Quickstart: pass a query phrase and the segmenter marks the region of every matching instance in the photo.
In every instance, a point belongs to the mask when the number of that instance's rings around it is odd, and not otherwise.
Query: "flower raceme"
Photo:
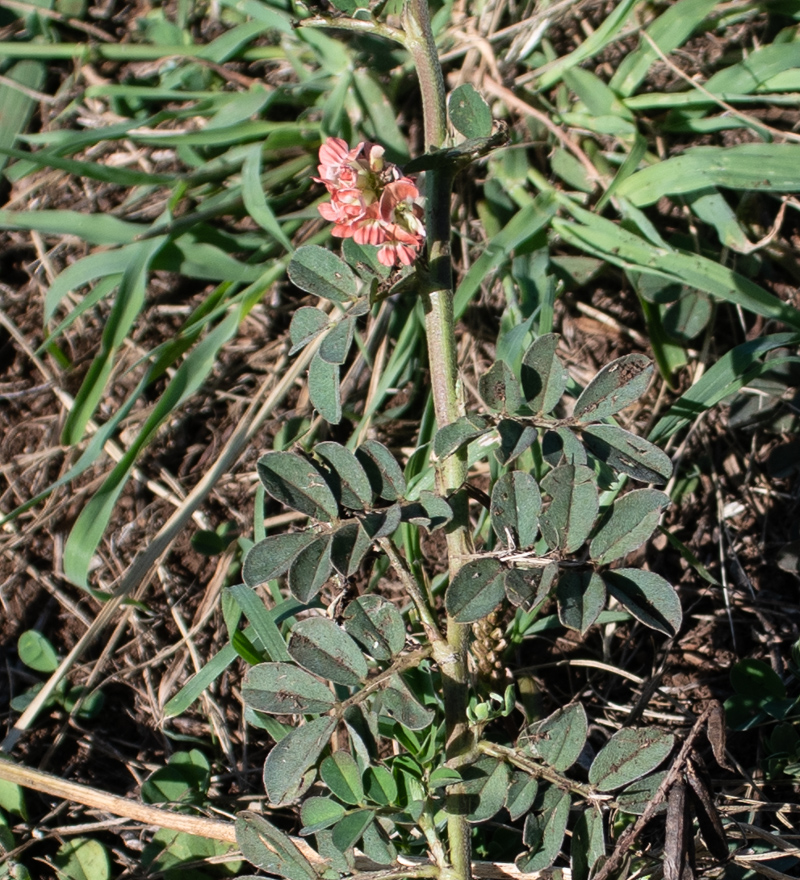
[[[354,239],[356,243],[379,246],[378,261],[388,267],[412,264],[424,242],[425,234],[422,209],[417,203],[420,193],[413,179],[403,175],[398,166],[384,160],[384,148],[374,143],[362,142],[351,150],[343,139],[329,138],[320,146],[317,182],[324,184],[331,196],[331,200],[319,206],[320,215],[335,225],[331,233],[336,237]]]

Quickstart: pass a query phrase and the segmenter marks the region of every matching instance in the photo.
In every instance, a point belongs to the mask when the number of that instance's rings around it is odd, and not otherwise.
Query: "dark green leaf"
[[[599,809],[594,807],[587,807],[581,814],[574,826],[571,852],[572,880],[589,880],[591,870],[600,858],[605,855],[605,843],[603,815]]]
[[[302,532],[290,533],[269,536],[252,547],[245,558],[243,569],[243,579],[248,586],[255,587],[280,576],[287,571],[298,554],[316,539],[317,535],[311,529]]]
[[[623,812],[635,815],[641,815],[646,810],[667,774],[667,771],[661,771],[633,782],[619,794],[615,797],[619,808]],[[666,804],[662,804],[658,811],[663,812],[666,808]]]
[[[334,425],[339,424],[342,416],[340,386],[340,366],[324,361],[317,352],[312,359],[308,371],[308,388],[309,396],[314,407],[327,422]]]
[[[675,590],[664,578],[653,572],[637,569],[619,569],[605,572],[603,576],[610,594],[637,619],[647,626],[671,636],[677,635],[682,619],[680,601]]]
[[[434,531],[448,524],[453,516],[452,509],[445,499],[435,493],[423,489],[419,495],[419,501],[403,505],[401,509],[401,517],[402,521],[411,523],[422,527],[429,531]]]
[[[639,399],[646,391],[653,373],[653,363],[643,354],[630,354],[613,361],[601,370],[584,390],[576,402],[573,415],[582,422],[600,421],[613,415]]]
[[[358,288],[357,280],[350,267],[329,249],[314,245],[305,245],[296,250],[288,267],[289,279],[301,290],[338,303],[347,303],[357,298]]]
[[[510,419],[504,419],[499,422],[497,427],[500,438],[500,444],[494,453],[497,460],[503,465],[509,464],[528,449],[533,443],[537,436],[536,428],[529,425],[525,425]]]
[[[108,851],[100,841],[86,838],[77,837],[63,843],[52,859],[59,876],[71,880],[109,880],[112,876],[111,862]],[[8,866],[12,873],[6,876],[19,877],[16,863],[12,863]]]
[[[385,806],[395,803],[398,797],[398,789],[392,773],[383,766],[378,765],[369,767],[366,772],[366,793],[369,799],[378,804]]]
[[[503,360],[498,360],[480,377],[479,384],[480,395],[490,409],[506,413],[515,413],[522,404],[522,393],[517,379],[508,365]]]
[[[558,574],[558,565],[554,562],[547,562],[546,564],[528,567],[515,567],[506,571],[504,577],[504,585],[507,598],[513,605],[522,607],[523,611],[529,612],[535,608],[547,598]]]
[[[332,441],[324,441],[315,445],[314,453],[325,461],[329,468],[329,484],[335,497],[342,506],[355,510],[364,510],[371,506],[373,501],[372,487],[366,472],[354,453],[340,444]]]
[[[450,120],[454,127],[466,138],[485,138],[490,136],[492,131],[492,116],[488,105],[471,84],[464,84],[455,89],[449,97],[448,106]]]
[[[558,771],[565,771],[573,765],[580,755],[586,743],[588,732],[588,724],[586,714],[582,704],[574,703],[558,710],[547,718],[529,726],[519,741],[525,751],[540,759]]]
[[[321,343],[319,350],[319,356],[325,361],[331,364],[340,365],[344,364],[352,343],[355,325],[353,317],[344,317],[339,322],[328,334]]]
[[[638,489],[625,495],[615,501],[611,514],[602,524],[590,544],[590,556],[598,564],[607,564],[626,555],[639,547],[651,536],[657,525],[663,511],[668,505],[670,500],[668,495],[656,489]]]
[[[529,811],[535,799],[538,789],[538,783],[535,777],[530,776],[527,772],[520,770],[513,770],[507,792],[505,805],[513,822],[519,819]]]
[[[667,454],[650,442],[614,425],[599,424],[586,427],[583,433],[584,443],[592,454],[618,472],[626,474],[639,481],[663,484],[669,480],[672,475],[672,462]]]
[[[462,781],[462,775],[457,771],[444,766],[438,768],[431,773],[428,782],[429,788],[433,790],[451,785]]]
[[[381,693],[384,708],[403,726],[412,730],[425,730],[431,725],[435,716],[434,712],[422,706],[399,675],[395,674],[391,677],[388,685]]]
[[[242,690],[244,701],[252,708],[265,713],[279,715],[321,714],[330,710],[335,703],[335,698],[329,687],[305,671],[291,664],[279,662],[258,664],[247,671]]]
[[[563,426],[546,432],[541,440],[542,455],[546,462],[554,468],[562,463],[576,465],[587,465],[587,459],[586,450],[581,442],[569,428]]]
[[[342,853],[348,850],[356,844],[372,821],[374,813],[370,810],[358,810],[344,816],[332,830],[332,842]]]
[[[338,572],[344,577],[350,577],[357,572],[364,557],[372,545],[372,540],[358,520],[348,520],[341,524],[332,534],[331,553],[331,562]]]
[[[368,668],[363,655],[353,639],[333,621],[324,617],[310,617],[300,621],[293,627],[288,645],[289,652],[295,661],[306,669],[322,678],[347,686],[356,686],[367,676]]]
[[[760,700],[771,699],[781,700],[786,698],[786,687],[778,674],[767,664],[762,661],[751,659],[746,659],[733,664],[730,675],[731,683],[735,691],[742,696],[755,698]]]
[[[506,763],[494,757],[485,756],[478,759],[475,763],[465,767],[462,773],[463,781],[463,790],[467,799],[467,817],[470,822],[478,823],[491,819],[504,805],[509,782],[510,770]]]
[[[541,493],[534,477],[522,471],[515,471],[501,476],[496,482],[492,492],[490,511],[492,526],[498,538],[511,548],[520,549],[527,549],[535,543],[538,532],[538,520],[542,507]]]
[[[315,870],[291,839],[272,825],[260,815],[252,812],[243,812],[238,814],[236,825],[236,840],[245,858],[252,864],[272,874],[291,880],[318,880]]]
[[[290,452],[268,452],[259,459],[257,467],[259,476],[267,491],[272,497],[289,507],[318,520],[329,521],[337,517],[339,510],[335,499],[324,477],[312,463],[300,455]]]
[[[541,516],[540,521],[543,536],[551,548],[559,548],[568,553],[573,553],[581,547],[592,530],[599,506],[598,496],[594,472],[586,466],[562,465],[549,472],[542,481],[542,487],[552,498],[550,505]]]
[[[389,661],[403,649],[406,637],[405,626],[402,616],[395,606],[389,600],[374,594],[367,594],[351,602],[344,611],[344,629],[359,642],[367,652],[377,660]]]
[[[488,432],[491,427],[487,420],[477,415],[462,416],[456,421],[443,427],[436,433],[433,444],[434,453],[438,459],[442,460],[473,440]]]
[[[560,575],[556,588],[556,595],[559,619],[563,625],[584,635],[597,619],[606,602],[606,589],[601,577],[593,571],[583,571],[567,570]]]
[[[361,779],[361,772],[355,760],[349,751],[339,750],[323,760],[320,766],[320,775],[323,781],[337,798],[347,804],[354,805],[362,803],[364,799],[364,790]]]
[[[608,791],[625,786],[654,770],[670,753],[674,744],[674,736],[670,733],[652,727],[643,729],[623,728],[612,737],[595,758],[589,771],[589,781],[601,791]]]
[[[314,767],[321,753],[326,746],[336,726],[336,720],[329,717],[319,717],[307,722],[301,727],[295,729],[277,743],[270,752],[264,765],[263,775],[265,787],[270,803],[276,806],[288,805],[298,799],[312,784],[316,775]]]
[[[445,596],[445,606],[448,614],[458,623],[469,623],[482,619],[496,607],[504,596],[503,575],[503,568],[497,560],[490,558],[467,561],[448,586]]]
[[[399,464],[389,450],[382,444],[374,440],[367,440],[356,449],[355,454],[357,458],[361,463],[371,483],[375,494],[388,501],[393,502],[403,497],[406,490],[405,478]]]
[[[536,339],[524,354],[521,369],[521,378],[522,388],[529,407],[536,413],[550,413],[559,402],[566,388],[568,377],[567,371],[556,355],[556,350],[559,338],[556,334],[545,334]]]
[[[297,555],[289,570],[288,581],[289,588],[293,596],[303,603],[308,604],[318,593],[330,575],[332,568],[331,556],[332,534],[322,534]]]
[[[300,832],[300,836],[308,836],[333,825],[343,817],[345,809],[342,805],[330,798],[324,797],[310,797],[303,802],[300,815],[303,826]]]
[[[378,821],[374,821],[366,827],[362,836],[361,848],[366,856],[374,862],[380,865],[391,865],[397,860],[397,850]]]
[[[570,801],[569,792],[562,791],[554,786],[550,786],[538,794],[534,806],[535,813],[530,813],[526,819],[523,834],[523,842],[530,847],[530,852],[517,856],[516,865],[522,872],[531,873],[545,870],[551,866],[559,854],[564,836],[569,815]]]
[[[377,541],[379,538],[393,535],[402,522],[402,509],[398,502],[389,507],[376,511],[372,511],[360,519],[364,529],[373,541]]]
[[[704,292],[690,289],[664,311],[662,322],[667,333],[680,342],[687,343],[696,337],[706,328],[713,312],[712,299]]]
[[[301,307],[294,313],[290,326],[290,338],[292,345],[289,354],[291,356],[311,342],[329,326],[329,317],[322,311],[313,307]]]

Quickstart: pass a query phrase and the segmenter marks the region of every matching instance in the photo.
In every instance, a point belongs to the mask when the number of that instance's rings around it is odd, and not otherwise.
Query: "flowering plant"
[[[351,150],[342,138],[327,138],[320,148],[317,182],[324,184],[331,196],[331,200],[319,206],[320,215],[334,223],[333,236],[343,238],[354,238],[356,243],[379,246],[378,261],[388,267],[412,264],[425,240],[425,229],[422,209],[418,203],[420,194],[413,178],[404,176],[398,166],[384,159],[384,148],[374,143],[362,142]]]

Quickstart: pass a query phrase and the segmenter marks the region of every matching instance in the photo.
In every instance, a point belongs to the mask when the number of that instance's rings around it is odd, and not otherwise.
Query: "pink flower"
[[[329,138],[320,147],[317,182],[324,184],[331,195],[331,201],[319,206],[320,215],[334,224],[333,236],[343,238],[353,237],[356,243],[379,246],[378,260],[388,266],[412,264],[424,242],[425,234],[422,208],[417,204],[420,194],[413,179],[404,176],[398,166],[384,160],[384,147],[370,142],[362,142],[350,150],[343,139]]]

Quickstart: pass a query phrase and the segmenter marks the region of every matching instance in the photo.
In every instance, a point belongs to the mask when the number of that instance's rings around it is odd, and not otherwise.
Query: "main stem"
[[[435,412],[438,429],[453,422],[464,414],[459,397],[453,302],[454,297],[450,245],[450,208],[453,178],[452,170],[432,169],[426,173],[426,218],[429,270],[428,282],[422,292]],[[434,653],[442,674],[447,739],[446,756],[449,766],[457,767],[472,757],[475,750],[474,736],[467,719],[469,681],[467,661],[470,627],[447,618],[447,645],[435,644]],[[444,80],[432,32],[427,0],[407,0],[403,13],[405,41],[418,73],[423,105],[426,150],[442,148],[447,134]],[[449,573],[452,580],[471,550],[466,496],[460,491],[467,477],[466,453],[462,452],[450,456],[440,463],[437,472],[438,491],[450,500],[454,515],[447,537]],[[470,826],[467,822],[463,791],[454,785],[448,806],[449,880],[471,880]]]

